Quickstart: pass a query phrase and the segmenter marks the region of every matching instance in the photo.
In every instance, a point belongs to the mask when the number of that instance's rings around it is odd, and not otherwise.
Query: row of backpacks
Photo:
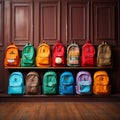
[[[110,44],[109,46],[107,42],[102,42],[98,47],[97,52],[96,52],[95,47],[93,45],[90,41],[86,41],[86,43],[82,46],[82,50],[81,50],[79,45],[75,42],[74,42],[67,46],[67,50],[66,50],[64,45],[58,40],[52,47],[52,51],[50,45],[48,44],[44,41],[39,45],[37,49],[37,53],[35,55],[35,50],[33,45],[29,43],[26,44],[23,49],[21,58],[20,59],[19,51],[18,47],[14,44],[13,43],[9,45],[6,49],[4,62],[4,66],[7,67],[20,67],[18,66],[25,67],[35,67],[33,66],[42,67],[48,67],[52,66],[55,67],[74,66],[92,67],[95,66],[111,66],[111,60],[112,54]],[[96,54],[97,53],[97,58],[96,56],[95,58]]]
[[[65,95],[74,95],[72,94],[85,95],[92,94],[92,93],[96,95],[106,95],[110,94],[111,90],[111,87],[109,77],[107,72],[103,70],[99,70],[95,72],[93,76],[92,76],[90,72],[86,71],[79,71],[76,75],[76,77],[74,77],[73,73],[69,71],[65,71],[61,73],[59,77],[55,71],[46,71],[43,76],[42,80],[40,80],[39,75],[36,71],[32,71],[28,72],[26,76],[24,77],[22,73],[18,71],[19,72],[12,72],[9,77],[8,90],[8,94],[12,95],[17,94],[21,94],[21,95],[25,94],[30,95],[42,94],[47,95],[52,95],[56,94]]]

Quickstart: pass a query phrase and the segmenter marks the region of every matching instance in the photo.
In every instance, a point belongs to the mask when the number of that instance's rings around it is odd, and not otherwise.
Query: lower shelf
[[[1,94],[0,97],[0,102],[105,102],[103,101],[110,102],[120,102],[120,94],[116,94],[104,96],[92,95],[81,95],[83,96],[79,95],[11,95]]]

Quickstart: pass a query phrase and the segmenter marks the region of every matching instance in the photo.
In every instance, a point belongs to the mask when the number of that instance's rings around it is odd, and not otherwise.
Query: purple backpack
[[[76,94],[91,94],[92,78],[90,72],[86,71],[79,71],[76,76]]]

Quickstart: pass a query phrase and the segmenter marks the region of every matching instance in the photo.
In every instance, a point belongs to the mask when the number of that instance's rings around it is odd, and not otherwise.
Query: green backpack
[[[22,51],[21,65],[21,67],[34,67],[35,65],[35,51],[33,45],[29,43],[27,43],[24,47]]]
[[[48,71],[44,74],[43,79],[43,85],[42,86],[43,90],[43,94],[49,94],[47,95],[52,94],[56,94],[57,92],[57,74],[53,71]]]

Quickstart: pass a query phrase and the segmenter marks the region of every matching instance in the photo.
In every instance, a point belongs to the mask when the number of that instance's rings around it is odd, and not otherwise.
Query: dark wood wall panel
[[[39,32],[40,33],[39,40],[40,40],[39,43],[44,40],[47,42],[50,42],[48,43],[52,45],[54,44],[56,40],[60,40],[60,2],[46,1],[48,2],[40,2],[39,7],[39,14],[40,18],[39,23],[39,29],[40,27]]]
[[[3,57],[0,57],[0,93],[5,91],[5,80],[3,72],[4,73],[3,59],[4,61]],[[0,56],[4,56],[4,54],[3,50],[0,50]]]
[[[94,3],[93,8],[93,27],[94,25],[93,30],[93,34],[94,38],[93,36],[94,42],[96,44],[100,44],[103,40],[108,41],[109,44],[114,45],[116,44],[117,39],[115,35],[116,28],[115,27],[115,13],[116,3],[114,2],[108,2],[110,3],[106,2],[108,3],[104,2],[105,3],[101,2],[103,3],[99,2],[95,2],[97,3]]]
[[[120,48],[119,46],[116,52],[118,55],[117,61],[115,69],[117,68],[117,72],[116,71],[115,76],[117,73],[116,81],[116,86],[117,88],[116,89],[119,93],[120,91]],[[119,40],[120,40],[120,39],[119,38]],[[117,51],[118,51],[118,52],[117,53]]]
[[[0,2],[0,47],[3,47],[3,2]]]
[[[112,49],[113,63],[113,67],[111,75],[110,73],[111,79],[112,84],[111,82],[112,86],[112,92],[113,90],[115,94],[116,93],[120,92],[120,78],[119,80],[120,76],[120,56],[119,51],[120,53],[120,47],[119,46],[115,46],[115,48],[113,45]]]
[[[67,31],[68,33],[68,39],[67,37],[68,42],[69,44],[69,42],[74,40],[80,44],[84,44],[87,39],[91,39],[89,37],[89,19],[90,21],[89,16],[89,2],[85,2],[69,3],[68,1],[67,6],[67,20],[68,24],[67,22],[68,27]]]
[[[12,5],[12,12],[11,10],[12,18],[12,23],[11,21],[12,25],[11,28],[12,36],[12,40],[15,44],[16,42],[16,45],[20,46],[20,47],[25,45],[25,44],[29,42],[32,43],[33,43],[33,11],[32,4],[30,3],[24,3],[20,2],[22,3],[13,2]]]
[[[119,0],[118,9],[118,25],[119,27],[117,28],[119,29],[117,30],[120,31],[120,1]],[[120,47],[120,32],[119,32],[118,32],[118,44]]]
[[[113,56],[113,69],[110,69],[111,74],[112,91],[116,92],[120,92],[120,83],[119,79],[120,63],[119,64],[120,58],[120,51],[119,47],[120,43],[120,32],[119,34],[120,26],[120,1],[118,0],[61,0],[0,0],[0,56],[4,56],[0,60],[0,92],[7,93],[8,79],[10,72],[15,70],[8,70],[4,69],[4,64],[3,66],[5,50],[4,50],[8,45],[12,41],[18,46],[21,51],[27,42],[31,42],[37,50],[38,45],[44,40],[52,46],[57,40],[61,40],[61,41],[66,47],[71,41],[75,40],[80,46],[80,47],[84,44],[87,39],[90,39],[96,47],[104,40],[108,42],[112,46]],[[26,73],[29,71],[21,70]]]
[[[4,58],[3,60],[4,54],[4,31],[3,33],[4,29],[4,21],[3,23],[4,19],[4,6],[2,5],[4,5],[3,1],[0,1],[0,57],[1,55],[0,60],[0,93],[3,92],[4,92],[5,88],[4,78],[5,80],[4,76],[3,72],[4,74],[4,67],[3,62]]]

